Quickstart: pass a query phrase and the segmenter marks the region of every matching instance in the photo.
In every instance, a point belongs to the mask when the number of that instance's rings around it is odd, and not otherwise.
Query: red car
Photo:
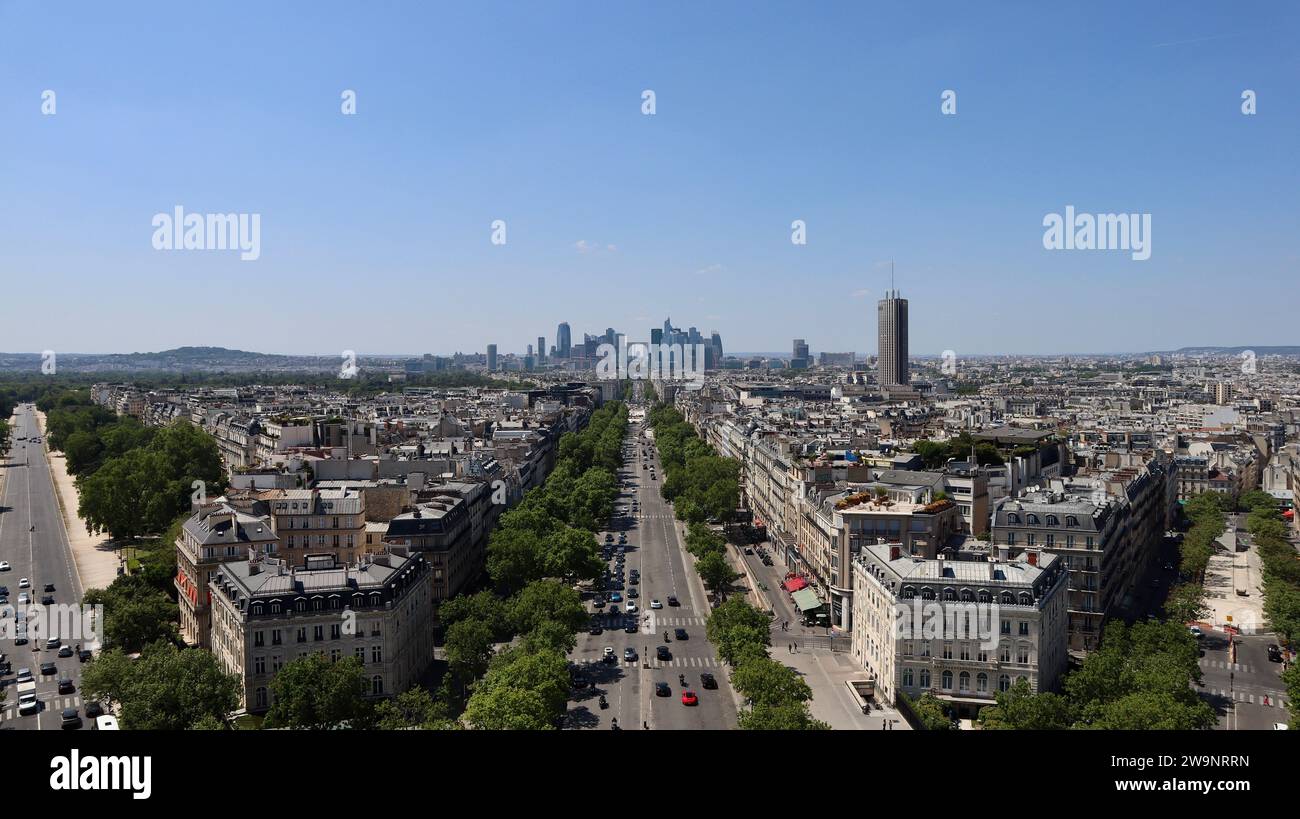
[[[691,690],[686,690],[682,692],[681,701],[683,705],[692,706],[697,705],[698,701],[696,694]]]

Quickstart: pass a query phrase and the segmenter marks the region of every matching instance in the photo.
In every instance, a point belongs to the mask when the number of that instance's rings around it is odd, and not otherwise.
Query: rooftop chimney
[[[890,560],[898,560],[900,556],[900,545],[892,545],[889,550]]]

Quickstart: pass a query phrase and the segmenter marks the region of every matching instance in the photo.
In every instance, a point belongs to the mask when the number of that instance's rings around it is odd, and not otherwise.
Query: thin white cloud
[[[598,242],[584,239],[580,239],[571,246],[581,254],[604,253],[612,253],[617,252],[618,248],[615,244],[602,244]]]
[[[865,288],[861,288],[853,291],[850,295],[851,298],[857,299],[864,298],[870,295],[871,291]]]

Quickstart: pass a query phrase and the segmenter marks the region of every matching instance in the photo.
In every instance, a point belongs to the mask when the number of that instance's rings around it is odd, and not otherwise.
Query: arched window
[[[1059,519],[1054,515],[1046,515],[1046,526],[1059,526]]]
[[[1010,686],[1010,677],[1004,674],[999,676],[999,691],[1004,692],[1008,690]]]
[[[935,600],[935,595],[934,590],[929,587],[922,587],[921,592],[921,598],[924,600]]]
[[[252,605],[252,614],[255,616],[261,616],[264,612],[264,607],[262,603],[259,602]]]
[[[1075,527],[1079,526],[1078,520],[1076,516],[1071,515],[1066,517],[1066,522],[1068,527]]]
[[[903,685],[906,687],[913,687],[914,683],[914,676],[912,668],[905,668],[902,677]]]
[[[942,674],[942,690],[952,690],[952,672],[948,670],[944,670]]]
[[[980,589],[978,595],[980,603],[989,604],[992,602],[992,596],[990,591],[986,589]]]
[[[271,601],[270,606],[270,611],[272,615],[277,615],[281,613],[282,606],[280,601],[277,599]]]
[[[1006,605],[1012,605],[1015,603],[1015,599],[1012,593],[1008,592],[1003,592],[1000,596],[1000,603]]]
[[[1032,513],[1027,515],[1026,520],[1029,525],[1039,525],[1039,519],[1037,515]]]
[[[914,587],[910,586],[905,586],[902,591],[902,597],[905,599],[913,599],[916,593]]]
[[[966,692],[970,690],[970,676],[969,672],[963,671],[959,675],[959,690],[962,692]]]
[[[295,607],[298,612],[305,612],[307,609],[307,602],[304,598],[300,598],[296,600]]]
[[[1031,595],[1027,592],[1021,592],[1019,596],[1019,603],[1022,605],[1032,605],[1033,600]]]
[[[1013,513],[1008,513],[1007,520],[1008,524],[1017,524],[1021,523],[1019,514]]]
[[[964,602],[975,602],[975,596],[973,591],[969,589],[963,589],[961,592],[961,600]]]
[[[943,594],[943,599],[946,601],[956,601],[957,597],[957,593],[955,589],[949,587],[944,589]]]
[[[986,673],[981,672],[977,675],[976,680],[977,692],[982,693],[986,693],[988,689],[988,677]]]

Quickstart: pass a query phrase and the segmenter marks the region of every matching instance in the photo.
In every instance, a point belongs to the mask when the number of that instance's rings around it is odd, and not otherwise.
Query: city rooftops
[[[1017,446],[1037,444],[1053,436],[1054,432],[1050,430],[1027,429],[1009,426],[1002,426],[992,429],[974,432],[970,436],[977,441],[987,441],[1003,446]]]
[[[1063,565],[1059,556],[1045,552],[1034,552],[1035,563],[1030,563],[1026,555],[1014,561],[931,559],[912,556],[899,548],[898,544],[867,544],[855,560],[870,572],[873,566],[882,571],[876,577],[887,582],[892,579],[897,582],[896,590],[901,590],[902,584],[930,581],[940,585],[949,584],[970,584],[1001,588],[1006,586],[1029,587],[1036,585],[1045,574],[1053,574]]]

